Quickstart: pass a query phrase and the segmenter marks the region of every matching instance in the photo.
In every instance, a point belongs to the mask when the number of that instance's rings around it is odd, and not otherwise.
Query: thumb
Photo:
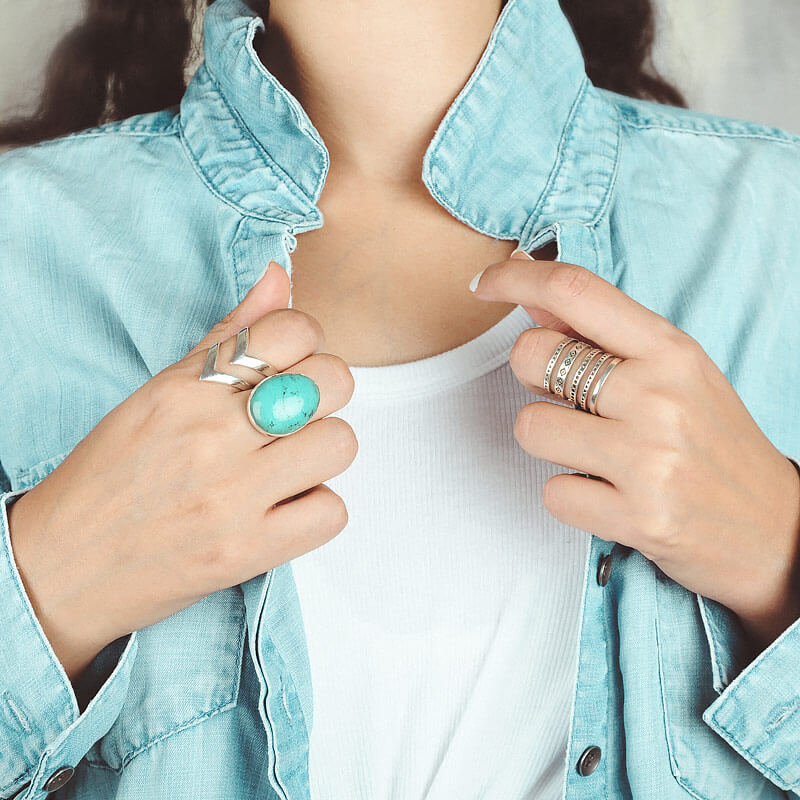
[[[217,342],[225,340],[246,326],[250,326],[270,311],[288,306],[290,297],[291,285],[287,271],[277,261],[270,261],[264,274],[253,286],[238,305],[213,327],[208,333],[187,355],[191,355],[199,350],[205,349]]]

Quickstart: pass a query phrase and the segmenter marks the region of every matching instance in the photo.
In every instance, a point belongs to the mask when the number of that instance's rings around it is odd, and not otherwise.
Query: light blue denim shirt
[[[290,271],[296,235],[324,224],[317,202],[329,167],[328,152],[304,110],[262,65],[251,43],[262,22],[241,0],[217,0],[205,16],[205,57],[179,105],[13,151],[0,158],[0,421],[0,512],[0,797],[41,798],[59,768],[75,768],[58,797],[79,800],[300,800],[309,796],[308,755],[313,699],[303,625],[290,562],[108,645],[91,666],[99,690],[81,714],[75,692],[38,624],[13,560],[4,507],[47,475],[108,412],[154,374],[183,356],[250,288],[273,258]],[[764,126],[645,102],[595,88],[587,78],[578,43],[556,0],[508,0],[475,72],[445,114],[425,154],[421,178],[437,203],[474,230],[533,249],[555,239],[560,260],[584,265],[692,335],[727,376],[766,435],[786,455],[800,455],[800,137]],[[734,614],[674,583],[639,553],[592,537],[587,561],[576,687],[564,774],[567,799],[736,800],[800,797],[800,623],[793,625],[750,664]],[[600,747],[601,760],[592,773],[583,777],[575,766],[588,747]],[[612,576],[605,587],[597,580],[598,563],[612,552]],[[334,785],[324,800],[340,800]]]

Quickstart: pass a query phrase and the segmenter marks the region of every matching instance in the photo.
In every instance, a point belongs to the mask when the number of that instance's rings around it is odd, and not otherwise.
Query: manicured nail
[[[471,280],[469,284],[469,290],[474,293],[475,293],[480,279],[482,275],[486,268],[477,273]]]
[[[511,254],[511,258],[517,257],[518,258],[526,258],[532,261],[536,260],[525,251],[517,247]]]

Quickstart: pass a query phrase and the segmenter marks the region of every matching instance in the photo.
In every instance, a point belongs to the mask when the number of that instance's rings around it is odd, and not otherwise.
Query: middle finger
[[[519,336],[509,354],[509,363],[516,376],[530,391],[561,402],[569,402],[569,396],[579,369],[583,370],[578,379],[576,399],[572,402],[577,406],[587,381],[591,381],[587,399],[609,365],[610,359],[606,359],[597,372],[593,369],[605,351],[600,351],[587,360],[593,348],[591,343],[577,354],[567,370],[563,386],[563,398],[554,392],[555,379],[570,353],[571,345],[566,345],[561,351],[551,371],[549,393],[544,390],[544,380],[548,365],[559,344],[568,337],[564,334],[548,328],[538,327],[525,330]],[[630,392],[625,389],[625,384],[630,382],[630,375],[635,359],[625,359],[616,366],[603,385],[595,410],[602,418],[621,419],[631,411]]]

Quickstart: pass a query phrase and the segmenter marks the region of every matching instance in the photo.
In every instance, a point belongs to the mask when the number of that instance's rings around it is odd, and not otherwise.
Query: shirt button
[[[44,791],[49,793],[61,788],[70,780],[74,773],[74,768],[67,766],[63,766],[52,773],[42,787]]]
[[[578,774],[584,777],[591,775],[595,770],[599,764],[601,759],[601,749],[596,746],[590,746],[583,752],[578,760],[576,767]]]
[[[611,554],[607,554],[600,559],[598,564],[597,579],[598,584],[602,587],[605,587],[608,583],[611,575],[613,562],[613,557]]]

